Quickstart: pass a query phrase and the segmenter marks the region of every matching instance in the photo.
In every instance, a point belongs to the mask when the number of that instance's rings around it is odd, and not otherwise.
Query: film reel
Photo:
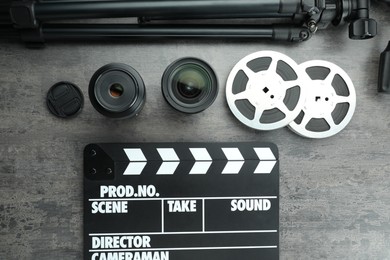
[[[285,55],[274,51],[260,51],[247,56],[237,63],[229,75],[226,88],[226,93],[227,101],[231,111],[239,121],[252,128],[260,130],[272,130],[281,128],[286,126],[296,118],[302,109],[304,100],[303,95],[304,89],[303,82],[301,78],[304,73],[298,65],[292,59]]]
[[[289,126],[294,132],[302,136],[310,138],[324,138],[332,136],[338,133],[345,128],[350,121],[354,113],[356,105],[356,93],[352,81],[345,71],[336,65],[327,61],[313,60],[304,63],[300,65],[307,74],[310,83],[307,89],[304,107],[299,115]]]

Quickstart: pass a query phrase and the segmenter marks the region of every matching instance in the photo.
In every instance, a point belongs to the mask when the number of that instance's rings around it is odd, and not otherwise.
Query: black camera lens
[[[97,111],[106,116],[114,118],[129,118],[138,114],[145,103],[146,95],[144,83],[141,77],[136,70],[125,64],[117,63],[113,63],[102,67],[94,74],[90,82],[89,89],[89,94],[91,102]]]
[[[217,78],[213,70],[208,64],[201,60],[193,58],[185,58],[176,61],[169,66],[164,73],[162,80],[162,88],[163,94],[167,102],[174,108],[179,111],[186,113],[197,113],[202,111],[209,107],[215,100],[218,94],[218,85]]]

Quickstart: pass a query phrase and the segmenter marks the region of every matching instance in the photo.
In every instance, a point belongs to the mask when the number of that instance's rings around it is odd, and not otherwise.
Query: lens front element
[[[214,101],[218,93],[218,84],[215,74],[209,65],[200,60],[192,58],[185,58],[175,62],[168,67],[163,76],[162,83],[162,89],[165,98],[170,105],[177,110],[186,113],[197,113],[202,111],[209,107]]]

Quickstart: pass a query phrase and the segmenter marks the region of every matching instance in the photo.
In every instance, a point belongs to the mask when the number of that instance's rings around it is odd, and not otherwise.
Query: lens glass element
[[[162,88],[164,96],[169,104],[176,109],[182,112],[189,113],[197,113],[204,110],[212,104],[218,93],[218,84],[215,74],[209,65],[202,61],[194,58],[185,58],[175,62],[168,67],[163,76],[162,83]]]
[[[172,82],[173,92],[177,99],[183,102],[189,103],[193,103],[198,102],[204,92],[209,88],[211,84],[211,80],[206,71],[202,68],[196,65],[191,64],[187,64],[179,68],[173,72]]]
[[[117,98],[122,96],[124,91],[124,87],[119,83],[115,83],[111,85],[109,89],[110,95],[115,98]]]

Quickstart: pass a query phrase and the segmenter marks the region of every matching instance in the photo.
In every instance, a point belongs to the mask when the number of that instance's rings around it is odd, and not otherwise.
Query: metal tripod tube
[[[101,25],[53,24],[47,24],[42,27],[42,36],[47,40],[60,40],[64,39],[85,40],[97,39],[99,40],[120,39],[149,38],[153,37],[164,38],[175,38],[179,37],[194,38],[215,38],[232,39],[236,38],[281,40],[284,41],[300,41],[307,40],[310,36],[310,31],[299,27],[283,25],[255,26],[213,26],[207,25],[203,26],[199,25],[195,26],[165,25],[161,26],[155,25],[128,25],[124,24],[120,25],[109,24]]]
[[[180,16],[176,16],[172,17],[168,16],[164,16],[144,17],[140,17],[142,21],[147,22],[152,21],[177,20],[187,20],[218,19],[250,19],[275,18],[279,19],[286,18],[292,18],[293,15],[289,13],[247,13],[245,14],[230,14],[226,18],[226,14],[216,15],[215,14],[210,16],[204,14],[200,16],[188,15],[182,17]]]
[[[35,15],[38,20],[45,21],[64,19],[104,18],[123,17],[143,17],[166,16],[173,17],[177,16],[181,17],[190,16],[206,17],[211,18],[214,16],[228,18],[230,14],[236,16],[241,15],[254,14],[258,15],[263,14],[291,14],[291,16],[301,10],[301,0],[200,0],[133,0],[129,1],[66,1],[44,2],[38,2],[34,4]]]

